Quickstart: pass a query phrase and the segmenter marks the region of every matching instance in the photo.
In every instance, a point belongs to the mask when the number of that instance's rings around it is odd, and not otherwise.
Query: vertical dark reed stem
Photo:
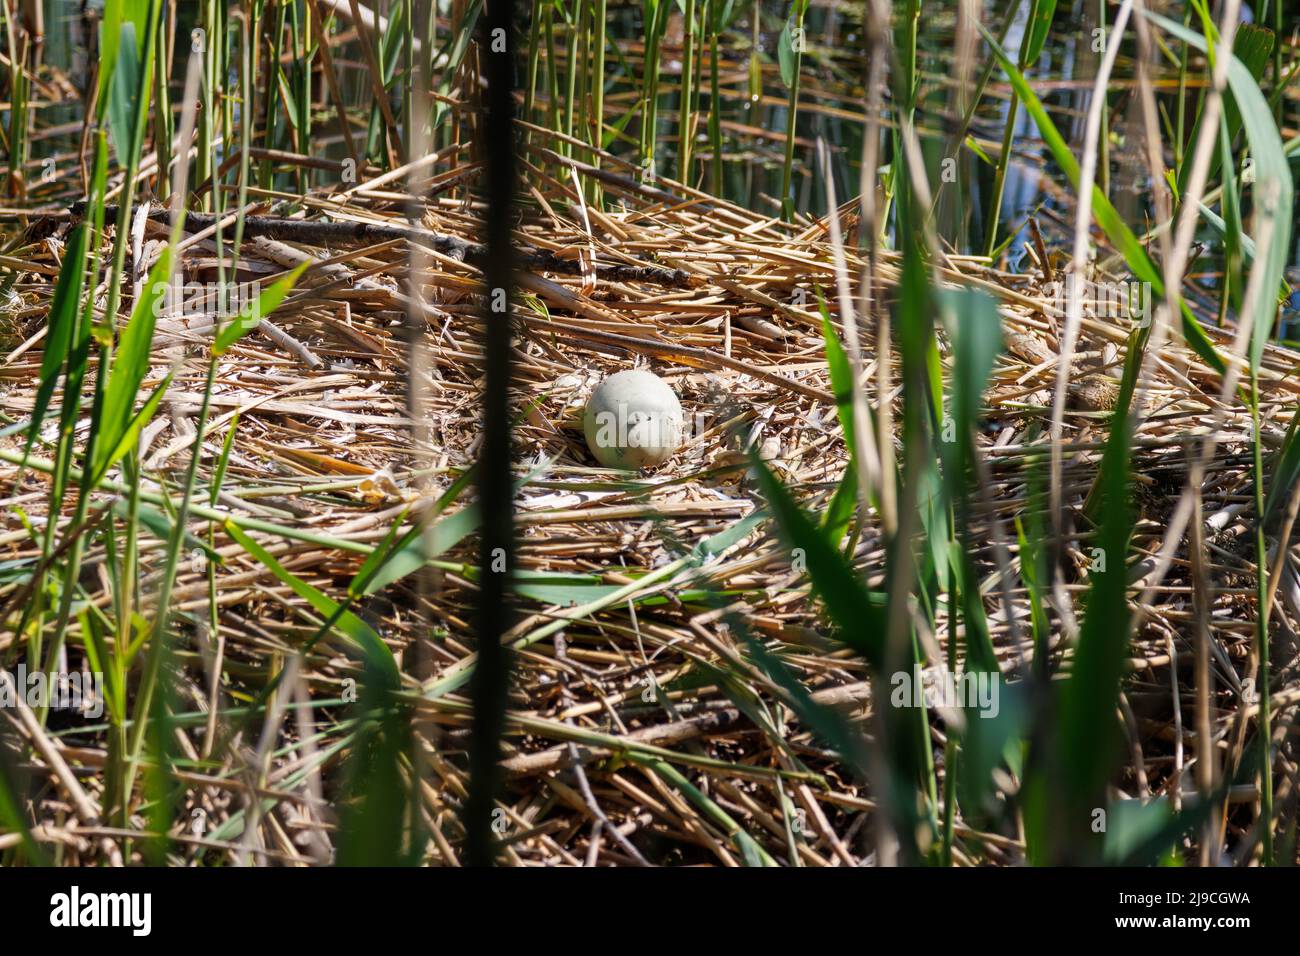
[[[482,49],[487,81],[485,131],[489,193],[484,231],[489,253],[484,269],[485,299],[482,313],[484,345],[483,439],[479,480],[479,505],[482,511],[477,648],[478,659],[471,686],[474,709],[469,753],[470,785],[464,816],[467,837],[465,863],[476,866],[491,865],[494,859],[493,806],[500,782],[499,757],[509,676],[507,654],[500,641],[510,625],[509,576],[513,558],[513,531],[508,388],[511,373],[509,297],[513,281],[512,204],[515,182],[513,123],[513,0],[491,0],[481,21],[484,32]]]

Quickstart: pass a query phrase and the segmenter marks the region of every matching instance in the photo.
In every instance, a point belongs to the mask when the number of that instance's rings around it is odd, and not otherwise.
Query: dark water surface
[[[790,8],[784,0],[735,1],[720,46],[720,112],[724,142],[723,191],[728,200],[778,215],[788,94],[777,64],[777,45]],[[917,35],[919,98],[916,122],[937,204],[939,235],[957,253],[983,252],[994,188],[994,168],[969,148],[955,148],[964,100],[988,67],[988,52],[978,47],[965,83],[956,52],[957,0],[925,0]],[[792,192],[795,209],[808,216],[826,212],[826,189],[816,170],[814,143],[821,137],[831,148],[835,193],[841,203],[859,192],[864,125],[863,4],[813,0],[805,20],[806,39]],[[1074,215],[1074,194],[1044,150],[1035,123],[1022,108],[1017,112],[1011,157],[1000,209],[999,243],[1006,241],[1000,264],[1014,273],[1025,269],[1026,217],[1034,214],[1050,248],[1068,248]],[[1112,22],[1117,7],[1094,0],[1059,3],[1047,44],[1028,74],[1061,132],[1079,155],[1093,80],[1102,57],[1093,44],[1102,14]],[[1131,21],[1110,83],[1107,186],[1110,199],[1139,235],[1154,216],[1151,184],[1142,155],[1142,128],[1133,91],[1136,41]],[[611,112],[628,110],[635,101],[644,26],[641,4],[610,0],[607,28],[612,47],[608,55],[606,100]],[[91,62],[90,24],[78,0],[48,0],[43,58],[84,87]],[[678,179],[676,153],[682,22],[677,9],[667,27],[661,66],[657,169]],[[969,130],[971,139],[991,160],[997,158],[1007,117],[1009,86],[995,69]],[[32,159],[74,148],[80,134],[60,128],[81,121],[81,106],[67,103],[38,110]],[[1011,50],[1018,50],[1027,22],[1029,2],[978,3],[985,26]],[[354,42],[334,53],[346,99],[363,111],[374,107],[362,53]],[[700,121],[692,183],[707,185],[709,86],[707,58],[700,76]],[[1192,272],[1212,292],[1219,267],[1217,239],[1207,229],[1205,251]],[[319,155],[344,156],[333,122],[321,119]],[[185,36],[198,12],[198,3],[182,3],[176,8],[178,35]],[[1283,140],[1295,137],[1298,105],[1294,96],[1285,103]],[[1300,233],[1296,230],[1288,279],[1300,284]],[[1176,111],[1176,90],[1162,90],[1159,100],[1172,125]],[[752,97],[751,58],[755,34],[761,83]],[[1166,59],[1154,66],[1157,79],[1176,80],[1177,72]],[[1153,3],[1164,14],[1181,20],[1183,4]],[[1292,34],[1300,25],[1299,5],[1291,4],[1286,25]],[[1190,133],[1198,99],[1189,93],[1185,130]],[[184,57],[176,57],[173,84],[178,96]],[[945,182],[944,163],[955,158],[956,182]],[[330,106],[322,88],[318,99],[323,117]],[[636,145],[615,144],[614,150],[634,154]],[[549,92],[538,90],[538,109],[544,109]],[[1245,3],[1243,19],[1253,19],[1254,4]],[[1300,313],[1287,309],[1284,319],[1300,321]],[[521,48],[527,44],[527,24],[521,27]],[[879,161],[889,161],[887,137]],[[1165,161],[1172,163],[1170,143],[1165,143]],[[385,15],[393,4],[378,3]],[[894,3],[896,16],[907,6]]]

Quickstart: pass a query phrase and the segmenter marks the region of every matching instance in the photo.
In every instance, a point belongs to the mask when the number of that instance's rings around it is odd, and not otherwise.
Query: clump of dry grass
[[[1256,437],[1274,475],[1294,417],[1296,352],[1269,343],[1258,368],[1258,422],[1200,351],[1166,340],[1150,355],[1125,456],[1135,510],[1122,555],[1106,555],[1104,456],[1116,430],[1124,366],[1139,339],[1104,301],[1084,300],[1067,376],[1056,515],[1048,495],[1052,403],[1068,322],[1053,284],[1070,272],[1112,286],[1125,277],[1052,256],[1035,217],[1024,270],[956,251],[919,227],[890,250],[859,199],[820,218],[798,214],[787,192],[772,218],[685,183],[648,175],[554,96],[558,80],[526,91],[533,112],[518,122],[522,182],[515,232],[521,266],[511,310],[517,602],[501,796],[493,819],[501,860],[524,865],[761,864],[851,866],[895,859],[882,834],[900,818],[887,777],[872,777],[861,755],[890,747],[889,671],[868,656],[792,543],[762,469],[775,475],[808,516],[828,523],[845,485],[854,507],[828,549],[898,621],[920,665],[975,671],[973,634],[983,621],[1009,708],[1023,708],[1010,740],[1050,767],[1051,688],[1073,678],[1101,559],[1119,560],[1126,640],[1118,707],[1126,748],[1105,795],[1111,802],[1221,807],[1166,841],[1189,858],[1249,862],[1259,852],[1261,788],[1251,762],[1259,721],[1259,553],[1268,556],[1276,787],[1265,829],[1293,856],[1297,766],[1288,732],[1300,694],[1296,660],[1300,589],[1290,541],[1297,503],[1258,514]],[[431,96],[451,118],[421,150],[384,102],[365,131],[324,67],[317,111],[341,117],[340,134],[296,126],[273,143],[199,125],[192,154],[214,177],[198,181],[179,240],[161,204],[123,214],[124,177],[115,173],[95,204],[90,122],[35,133],[80,144],[53,153],[56,168],[81,171],[40,185],[20,158],[0,317],[5,426],[0,432],[0,666],[50,654],[65,673],[121,668],[105,718],[17,704],[0,712],[0,781],[21,816],[0,819],[4,861],[56,859],[68,865],[379,862],[464,863],[479,589],[473,480],[483,447],[484,173],[473,57]],[[29,455],[27,422],[39,408],[55,290],[78,222],[107,215],[97,253],[106,261],[126,229],[121,284],[95,270],[90,315],[128,311],[169,249],[180,282],[258,290],[307,263],[289,298],[220,355],[211,346],[224,318],[211,304],[158,317],[139,394],[167,386],[157,412],[79,511],[71,490],[48,506],[64,448],[84,449],[95,418],[96,363],[114,359],[111,333],[93,352],[73,430],[61,439],[50,426],[72,397],[60,388]],[[988,800],[968,800],[957,761],[978,750],[959,709],[929,707],[921,717],[918,859],[966,865],[1033,861],[1020,796],[1034,775],[1006,752],[987,769]],[[926,293],[977,289],[996,309],[1002,344],[983,387],[960,501],[935,488],[952,464],[935,440],[918,455],[917,427],[942,435],[960,374],[956,323],[934,320],[934,420],[918,426],[913,358],[891,316],[907,322],[909,254],[924,247]],[[644,365],[675,387],[692,429],[666,466],[635,476],[598,468],[582,440],[581,407],[601,378]],[[358,54],[368,84],[385,84],[378,57],[419,54],[410,24],[397,47],[373,46],[374,18],[352,25],[350,4],[330,4],[346,21],[275,33],[278,64],[307,56]],[[795,61],[798,112],[837,119],[858,94],[842,81],[844,54],[829,48]],[[865,426],[850,447],[833,356],[841,335]],[[170,157],[191,152],[154,134],[132,175],[163,190]],[[53,104],[84,102],[58,69],[33,70],[33,91]],[[786,134],[727,123],[756,153],[794,143],[794,110]],[[617,48],[631,58],[677,52],[681,22],[659,37]],[[1180,496],[1195,474],[1189,534],[1170,537]],[[587,69],[588,48],[559,46],[545,66]],[[613,87],[604,102],[605,126],[642,92]],[[960,550],[962,561],[912,554],[913,541]],[[138,706],[166,739],[134,742]],[[220,164],[198,146],[221,131],[230,143]],[[923,569],[899,596],[899,554]],[[1234,333],[1207,326],[1213,348],[1229,356]],[[745,58],[723,49],[724,72],[743,71]],[[887,132],[899,153],[911,120]],[[74,591],[57,615],[61,573]],[[173,527],[185,501],[187,539]]]
[[[520,278],[527,293],[515,310],[517,379],[521,619],[511,634],[519,651],[511,701],[504,855],[516,863],[742,862],[730,828],[739,827],[772,859],[809,865],[857,865],[875,804],[868,788],[782,704],[786,694],[754,663],[730,623],[738,619],[791,669],[815,699],[866,728],[874,705],[865,663],[829,640],[805,579],[763,524],[703,566],[672,566],[702,542],[757,510],[746,453],[756,449],[812,512],[822,512],[849,462],[830,394],[814,291],[833,286],[835,257],[824,221],[794,228],[668,184],[648,190],[626,177],[603,183],[623,200],[600,213],[590,235],[580,221],[583,202],[563,175],[552,175],[517,231],[521,247],[577,258],[576,274],[534,272]],[[220,360],[201,472],[206,481],[238,413],[221,496],[200,518],[259,519],[310,534],[307,541],[257,535],[286,570],[324,593],[337,593],[396,519],[428,508],[473,464],[478,437],[475,267],[416,238],[427,270],[413,293],[406,241],[319,244],[269,238],[250,230],[240,275],[266,277],[309,256],[317,262],[287,303]],[[239,712],[317,629],[311,608],[216,526],[218,634],[193,626],[209,603],[205,563],[183,564],[172,591],[179,639],[175,667],[181,748],[210,761],[175,774],[184,791],[181,821],[203,816],[205,833],[172,832],[178,856],[311,863],[330,859],[339,770],[349,742],[347,690],[363,673],[331,639],[300,656],[268,738],[239,727]],[[1196,587],[1186,557],[1143,604],[1124,699],[1132,757],[1120,786],[1138,797],[1177,793],[1195,742],[1176,695],[1192,698],[1185,636],[1200,593],[1212,624],[1212,730],[1236,763],[1249,706],[1237,693],[1253,625],[1243,503],[1248,493],[1249,419],[1229,414],[1204,489],[1209,587]],[[455,862],[468,700],[452,680],[472,662],[475,572],[465,538],[438,554],[431,571],[396,583],[361,605],[399,661],[424,777],[419,809],[434,836],[422,855],[430,862]],[[939,273],[943,284],[979,286],[997,297],[1008,349],[994,369],[980,448],[990,477],[976,522],[980,574],[996,575],[992,521],[1008,529],[1036,506],[1026,481],[1042,459],[1060,313],[1040,289],[956,256]],[[632,478],[594,466],[577,423],[584,398],[603,376],[637,364],[652,367],[675,387],[697,428],[671,464]],[[1152,383],[1146,419],[1133,440],[1142,507],[1133,549],[1154,555],[1193,437],[1208,424],[1216,378],[1190,350],[1167,346]],[[175,482],[198,408],[205,330],[164,315],[147,382],[174,375],[161,415],[142,437],[140,459],[152,491]],[[1127,330],[1108,318],[1085,317],[1077,355],[1079,389],[1067,415],[1065,499],[1074,514],[1097,474],[1107,402]],[[15,484],[21,436],[5,438],[9,562],[40,556],[17,514],[43,525],[39,474]],[[298,222],[400,223],[394,200],[332,189],[307,194]],[[93,803],[106,757],[102,732],[75,725],[29,731],[76,768]],[[62,845],[66,862],[94,863],[116,830],[50,817],[58,796],[36,796],[40,840]],[[21,325],[32,344],[6,360],[7,408],[20,416],[30,409],[39,358],[40,307]],[[1287,376],[1295,354],[1270,346],[1265,359],[1265,438],[1280,440],[1296,386]],[[1000,665],[1011,674],[1030,653],[1023,588],[1010,593],[1012,616],[990,613]],[[957,858],[1014,862],[1024,850],[1015,836],[957,823]],[[474,221],[458,198],[430,206],[420,225],[432,234],[475,241]],[[869,583],[885,576],[881,530],[871,520],[854,529],[852,562]],[[687,276],[676,284],[602,280],[601,269],[669,265]],[[90,601],[107,608],[106,553],[96,546],[85,557],[82,579]],[[1066,549],[1076,574],[1067,589],[1085,590],[1090,534],[1077,524]],[[202,238],[183,252],[186,277],[210,278],[217,248]],[[255,835],[240,831],[254,785],[274,798]],[[57,240],[24,249],[36,275],[57,270]],[[161,549],[146,539],[142,553],[144,616]],[[1300,595],[1291,584],[1279,589],[1279,616],[1294,621]],[[422,421],[407,417],[407,388],[417,380],[424,398]],[[1300,684],[1290,678],[1273,697],[1279,709],[1300,702]],[[877,297],[890,297],[898,267],[883,257]],[[407,311],[421,313],[418,351],[404,341]],[[884,353],[864,328],[867,379]],[[1049,649],[1068,669],[1069,641],[1054,632]],[[69,667],[82,667],[77,624],[69,634]],[[538,167],[564,164],[539,144]],[[142,249],[166,227],[145,222]],[[20,650],[24,640],[10,632],[0,652]],[[1232,802],[1253,801],[1251,787],[1236,787]],[[940,617],[937,646],[954,639]]]

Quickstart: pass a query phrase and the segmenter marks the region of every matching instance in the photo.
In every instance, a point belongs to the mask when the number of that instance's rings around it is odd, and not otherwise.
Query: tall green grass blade
[[[310,266],[311,262],[304,262],[262,292],[255,301],[245,306],[237,317],[220,329],[213,342],[212,353],[214,357],[220,357],[242,337],[257,326],[258,322],[273,312],[293,288],[306,269]]]
[[[414,572],[431,560],[449,550],[478,528],[480,522],[478,506],[471,504],[437,522],[426,533],[418,527],[411,529],[377,567],[366,570],[362,594],[374,593]]]
[[[1076,189],[1080,181],[1080,170],[1076,159],[1022,73],[983,26],[977,22],[977,27],[1004,70],[1025,107],[1034,120],[1053,158]],[[1123,257],[1136,279],[1150,283],[1154,298],[1158,300],[1165,296],[1165,287],[1159,270],[1144,247],[1099,187],[1093,186],[1093,211],[1098,224]],[[1188,345],[1218,372],[1226,371],[1226,366],[1198,321],[1179,295],[1183,335]]]
[[[719,827],[740,853],[747,867],[775,867],[777,863],[728,813],[711,798],[692,783],[676,768],[662,760],[629,754],[629,758],[648,767],[673,786],[689,800],[712,822]]]
[[[762,643],[745,630],[741,630],[748,653],[758,667],[787,693],[801,722],[844,759],[848,765],[865,776],[867,772],[869,757],[862,734],[837,710],[814,700],[804,684],[777,656],[766,649]],[[735,622],[743,628],[743,622]]]
[[[983,710],[977,706],[965,706],[964,711],[966,726],[960,738],[960,759],[957,770],[957,794],[964,817],[969,821],[995,821],[1003,808],[999,806],[996,770],[1004,765],[1019,777],[1021,773],[1021,746],[1031,715],[1023,684],[1012,685],[1003,680],[1000,674],[991,672],[990,699],[996,702],[995,709]]]
[[[99,60],[97,104],[99,119],[112,109],[114,77],[118,74],[117,66],[120,56],[134,57],[137,70],[145,32],[149,24],[149,0],[105,0],[99,27]],[[123,156],[129,137],[114,141]],[[134,112],[125,114],[129,123]],[[134,83],[129,89],[135,91]]]
[[[160,541],[167,542],[175,531],[174,515],[144,504],[137,504],[134,509],[134,516],[140,525]],[[197,549],[203,552],[207,560],[219,564],[224,563],[220,554],[207,543],[193,534],[186,532],[183,545],[189,550]],[[123,520],[129,520],[133,510],[126,499],[120,498],[112,504],[111,513]]]
[[[824,604],[837,627],[837,637],[862,655],[875,666],[883,666],[885,631],[883,600],[874,598],[852,568],[793,499],[787,490],[758,458],[753,457],[751,464],[770,512],[775,519],[788,550],[799,549],[795,556],[804,559],[813,589]]]
[[[949,506],[954,509],[963,546],[951,547],[951,561],[965,624],[966,670],[997,674],[998,668],[975,569],[968,556],[975,545],[970,536],[971,489],[976,486],[974,435],[987,382],[1002,345],[1001,322],[994,301],[980,290],[942,291],[938,296],[940,311],[953,343],[951,418],[944,421],[940,430],[942,456],[944,463],[944,493]]]
[[[1236,177],[1230,174],[1224,177],[1222,200],[1225,227],[1222,234],[1224,245],[1224,290],[1233,309],[1239,313],[1242,307],[1244,287],[1243,278],[1243,249],[1244,229]],[[1232,171],[1234,167],[1230,146],[1231,140],[1225,115],[1220,115],[1219,156],[1225,170]]]
[[[28,825],[23,810],[24,801],[20,795],[25,788],[20,789],[17,769],[9,751],[9,744],[0,734],[0,831],[19,834],[21,848],[30,863],[37,866],[50,866],[51,862],[34,838]],[[17,692],[23,693],[25,688],[17,688]]]
[[[788,90],[782,181],[780,199],[783,218],[787,221],[793,220],[794,198],[792,194],[792,178],[801,78],[801,62],[806,43],[806,32],[804,20],[809,0],[794,0],[783,30],[778,39],[778,59],[781,76]]]
[[[227,519],[223,529],[242,547],[278,579],[320,614],[328,618],[338,614],[336,624],[340,633],[348,638],[361,659],[372,664],[395,683],[398,679],[397,665],[390,649],[367,623],[350,611],[339,612],[338,603],[310,584],[290,572],[272,555],[243,531],[233,519]]]
[[[1135,799],[1111,801],[1106,810],[1106,829],[1103,841],[1103,863],[1108,866],[1143,867],[1156,866],[1178,858],[1172,856],[1179,843],[1203,827],[1216,806],[1222,805],[1227,795],[1228,782],[1226,781],[1206,798],[1173,813],[1167,797],[1161,796],[1146,802]]]
[[[96,484],[110,468],[125,456],[135,445],[143,429],[153,417],[173,377],[170,372],[164,380],[149,396],[138,412],[133,415],[111,447],[106,444],[99,445],[100,449],[106,449],[91,484]]]
[[[1118,753],[1117,700],[1128,654],[1131,620],[1127,597],[1127,551],[1133,526],[1129,484],[1129,423],[1127,414],[1115,414],[1101,467],[1102,520],[1097,540],[1100,566],[1095,558],[1084,618],[1070,673],[1061,693],[1059,751],[1063,793],[1072,833],[1087,832],[1089,809],[1103,805],[1104,788]]]
[[[236,411],[229,423],[220,454],[212,475],[209,500],[212,505],[216,504],[226,475],[240,418],[239,410]]]
[[[994,300],[981,289],[944,291],[939,296],[940,306],[953,339],[952,411],[959,447],[969,448],[971,437],[978,424],[983,395],[996,360],[1002,349],[1001,321]]]
[[[1239,25],[1234,38],[1234,55],[1245,67],[1257,84],[1263,75],[1273,43],[1273,35],[1271,31],[1253,24],[1245,23]],[[1221,118],[1226,126],[1226,145],[1229,152],[1242,126],[1241,112],[1233,96],[1225,101]],[[1221,152],[1213,154],[1207,174],[1207,181],[1213,181],[1221,169],[1231,169],[1231,164],[1224,162]],[[1180,196],[1185,193],[1191,169],[1191,163],[1183,163],[1178,170],[1177,191]],[[1198,115],[1189,137],[1189,142],[1197,143],[1202,123],[1202,115]],[[1207,23],[1212,43],[1217,43],[1218,37],[1212,23]],[[1198,48],[1205,52],[1204,44]]]
[[[1267,525],[1278,517],[1287,504],[1296,482],[1300,481],[1300,408],[1293,415],[1285,437],[1274,458],[1273,471],[1273,479],[1268,486],[1266,506],[1261,520]]]
[[[1021,51],[1020,63],[1026,67],[1033,65],[1038,59],[1046,44],[1057,5],[1057,0],[1035,0],[1032,6],[1029,30],[1024,34],[1024,44]]]
[[[141,69],[137,45],[135,24],[127,22],[121,25],[117,60],[112,74],[107,104],[107,120],[119,164],[125,165],[125,159],[133,150],[134,120],[138,113]]]
[[[1252,189],[1257,211],[1256,219],[1257,229],[1266,220],[1269,241],[1263,244],[1256,235],[1256,267],[1265,269],[1255,315],[1243,318],[1254,325],[1250,345],[1250,368],[1257,371],[1276,317],[1278,304],[1275,295],[1286,269],[1292,231],[1294,186],[1288,160],[1270,108],[1249,68],[1235,55],[1228,66],[1228,85],[1245,129],[1254,161],[1255,183]],[[1204,39],[1176,22],[1146,11],[1147,17],[1178,38],[1204,52],[1207,47]]]
[[[171,274],[172,248],[169,244],[163,251],[152,269],[120,339],[118,351],[107,380],[99,422],[100,433],[95,444],[90,472],[93,482],[97,483],[110,466],[109,458],[117,449],[119,442],[132,421],[131,411],[142,383],[150,368],[150,355],[157,318],[161,312]]]
[[[850,363],[830,321],[825,302],[819,295],[819,307],[821,312],[823,337],[829,374],[836,405],[837,415],[849,454],[849,462],[822,521],[822,527],[832,545],[838,547],[852,519],[857,503],[857,457],[853,405],[854,382]]]
[[[794,31],[799,28],[797,11],[798,3],[792,6],[789,15],[783,25],[777,41],[778,67],[783,84],[789,89],[794,85],[798,67],[796,52],[794,48]]]
[[[414,865],[420,862],[420,850],[423,842],[416,834],[419,815],[412,812],[414,785],[404,770],[413,746],[409,718],[405,711],[393,706],[386,691],[384,672],[368,664],[362,699],[374,716],[363,721],[353,740],[351,758],[348,762],[336,861],[338,866],[381,866]]]
[[[57,385],[60,372],[71,360],[70,350],[74,348],[74,340],[81,311],[81,295],[86,263],[88,225],[83,222],[75,227],[67,245],[48,315],[46,337],[39,374],[39,381],[32,412],[31,423],[24,449],[24,456],[30,453]]]

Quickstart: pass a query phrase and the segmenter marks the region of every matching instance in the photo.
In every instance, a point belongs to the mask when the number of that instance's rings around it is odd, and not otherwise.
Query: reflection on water
[[[722,191],[729,200],[776,215],[779,211],[788,94],[778,63],[778,43],[790,9],[786,0],[735,0],[718,48],[718,110],[723,144]],[[936,200],[937,222],[942,239],[959,253],[983,252],[993,191],[994,169],[971,148],[955,148],[964,99],[989,64],[983,49],[977,53],[964,89],[956,53],[958,0],[926,1],[917,37],[919,92],[916,122]],[[795,210],[810,217],[826,213],[826,189],[814,171],[815,141],[824,137],[831,149],[835,194],[843,199],[858,193],[864,129],[862,4],[813,3],[807,12],[792,191]],[[1045,158],[1037,127],[1022,108],[1016,115],[1012,152],[999,214],[1004,266],[1014,272],[1026,267],[1027,217],[1034,215],[1050,248],[1068,248],[1074,212],[1074,196],[1055,164]],[[1079,154],[1093,79],[1100,61],[1098,12],[1107,5],[1088,2],[1060,5],[1046,46],[1029,75],[1062,134]],[[1152,187],[1143,154],[1143,128],[1134,94],[1136,43],[1131,26],[1124,38],[1108,94],[1107,162],[1098,179],[1121,215],[1139,231],[1153,218]],[[641,4],[613,2],[608,16],[607,124],[623,122],[637,104],[645,41]],[[54,0],[48,4],[43,62],[85,89],[93,59],[93,32],[102,3]],[[677,124],[684,29],[681,9],[673,9],[665,34],[660,73],[656,169],[677,175]],[[37,109],[31,159],[79,149],[82,104],[67,100]],[[969,129],[972,145],[996,161],[1009,107],[1009,86],[995,69]],[[708,187],[711,158],[707,122],[713,103],[706,43],[698,42],[698,129],[691,184]],[[341,45],[333,57],[345,100],[363,116],[376,106],[356,41]],[[984,23],[1016,51],[1026,30],[1029,3],[983,3]],[[334,124],[323,119],[313,132],[313,153],[339,158],[345,155]],[[1171,85],[1161,91],[1168,161],[1176,92]],[[537,110],[551,109],[548,64],[538,70]],[[635,159],[634,119],[610,148]],[[186,2],[176,6],[177,30],[187,31],[200,5]],[[1207,253],[1195,265],[1211,286],[1220,263]],[[562,34],[557,34],[555,50],[562,87],[567,54]],[[322,117],[331,109],[323,81],[312,85]],[[942,163],[956,149],[955,182],[942,176]],[[1174,79],[1176,70],[1164,59],[1154,65],[1157,78]],[[171,80],[178,91],[184,64],[178,57]],[[1300,235],[1290,258],[1300,278]],[[889,137],[882,139],[881,163],[889,163]],[[1155,4],[1177,17],[1182,4]],[[1289,29],[1300,25],[1300,13],[1292,9]],[[1295,117],[1294,99],[1286,112]]]

